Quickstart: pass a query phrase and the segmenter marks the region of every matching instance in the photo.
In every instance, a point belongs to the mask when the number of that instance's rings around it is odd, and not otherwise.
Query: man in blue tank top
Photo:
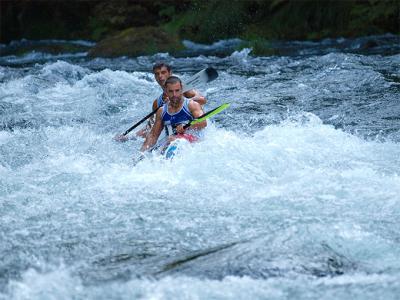
[[[153,101],[152,110],[156,110],[158,107],[162,107],[167,101],[168,103],[168,98],[167,94],[164,89],[164,85],[166,81],[172,74],[172,70],[171,66],[162,62],[160,62],[153,65],[153,72],[155,79],[160,86],[163,90],[160,96]],[[183,97],[189,98],[197,102],[202,105],[206,104],[207,101],[205,97],[200,94],[197,90],[190,90],[183,93]],[[145,137],[151,129],[154,120],[153,118],[148,122],[146,127],[136,132],[137,136]]]
[[[201,105],[197,102],[190,99],[185,99],[182,89],[182,82],[177,76],[170,76],[165,82],[165,86],[164,90],[168,98],[168,102],[163,105],[162,109],[158,109],[154,125],[145,140],[141,148],[141,151],[145,151],[155,145],[164,127],[168,127],[173,129],[169,131],[173,140],[174,134],[184,134],[186,130],[182,127],[192,120],[201,116],[203,112]],[[207,126],[207,122],[204,121],[189,127],[192,130],[199,130]]]

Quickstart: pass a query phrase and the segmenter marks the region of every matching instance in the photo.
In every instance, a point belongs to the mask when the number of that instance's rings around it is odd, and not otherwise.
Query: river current
[[[53,54],[32,51],[20,57],[9,53],[0,58],[0,299],[399,299],[400,288],[400,49],[398,36],[387,35],[368,38],[276,43],[276,55],[261,57],[253,56],[250,48],[235,52],[236,40],[222,41],[213,45],[200,45],[185,41],[189,51],[176,58],[165,53],[135,58],[90,59],[85,52]],[[209,110],[223,103],[231,103],[231,107],[210,119],[202,141],[182,148],[172,161],[167,161],[154,154],[135,164],[142,139],[132,139],[125,143],[113,142],[113,136],[124,131],[151,111],[151,101],[161,93],[151,73],[152,63],[162,60],[171,63],[175,73],[185,79],[206,67],[214,67],[219,73],[217,80],[197,87],[209,99],[205,109]]]

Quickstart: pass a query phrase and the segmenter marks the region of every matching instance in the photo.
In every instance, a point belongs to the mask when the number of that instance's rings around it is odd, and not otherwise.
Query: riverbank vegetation
[[[349,0],[345,1],[329,0],[322,1],[298,0],[185,0],[145,1],[141,0],[131,1],[126,0],[112,1],[34,1],[23,0],[19,1],[1,1],[1,43],[8,43],[13,40],[28,39],[84,39],[99,42],[91,52],[92,56],[138,55],[166,51],[170,52],[179,51],[183,47],[181,41],[185,39],[200,43],[209,43],[228,38],[240,38],[245,41],[243,46],[251,46],[261,52],[268,52],[268,40],[316,40],[326,38],[367,36],[387,33],[400,34],[399,12],[400,2],[396,0]]]

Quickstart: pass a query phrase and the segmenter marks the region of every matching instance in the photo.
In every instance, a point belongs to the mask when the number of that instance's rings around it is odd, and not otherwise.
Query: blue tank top
[[[162,106],[165,104],[163,97],[163,92],[157,99],[157,107],[161,107]]]
[[[194,118],[189,109],[189,104],[190,100],[185,98],[181,110],[173,114],[168,113],[168,104],[163,104],[162,119],[163,120],[165,127],[167,135],[171,134],[171,129],[168,128],[172,128],[173,133],[175,128],[175,127],[180,124],[185,124],[189,122],[187,121],[192,121]]]

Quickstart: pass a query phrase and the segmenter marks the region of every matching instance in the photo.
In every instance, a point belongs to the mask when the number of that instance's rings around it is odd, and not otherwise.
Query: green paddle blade
[[[193,120],[188,124],[189,126],[194,125],[203,121],[219,113],[224,110],[230,106],[230,103],[225,103],[220,106],[212,110]]]

